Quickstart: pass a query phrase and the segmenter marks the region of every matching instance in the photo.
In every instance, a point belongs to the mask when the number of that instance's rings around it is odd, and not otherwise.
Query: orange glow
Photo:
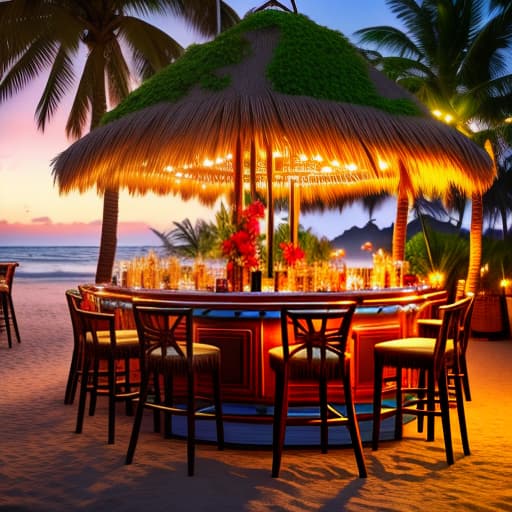
[[[440,288],[444,287],[445,277],[444,273],[438,271],[434,271],[428,275],[428,281],[431,287],[436,288]]]

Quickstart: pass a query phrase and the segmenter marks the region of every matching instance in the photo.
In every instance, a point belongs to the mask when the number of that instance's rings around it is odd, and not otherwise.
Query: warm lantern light
[[[331,165],[334,167],[340,167],[340,163],[336,160],[332,160],[334,161],[331,161]]]
[[[206,167],[212,167],[214,164],[215,163],[211,160],[207,158],[203,161],[203,165]]]
[[[345,164],[345,169],[352,172],[357,170],[358,168],[358,167],[355,163]]]
[[[380,170],[384,171],[388,169],[389,169],[389,163],[382,160],[379,160],[378,165]]]
[[[323,172],[329,173],[327,172],[332,172],[332,168],[328,166],[323,166],[321,169],[322,173]]]
[[[438,109],[434,109],[436,110],[432,110],[432,114],[437,118],[443,121],[448,124],[454,121],[454,117],[452,114],[446,113]]]
[[[319,155],[317,155],[312,158],[314,161],[321,162],[323,161],[323,158]]]
[[[445,276],[443,272],[436,271],[431,273],[428,276],[428,281],[431,287],[436,288],[442,288],[444,284],[445,280]]]
[[[331,252],[331,258],[335,259],[339,259],[344,257],[345,255],[346,254],[344,249],[341,248]]]
[[[164,167],[164,170],[168,172],[172,172],[174,170],[173,166],[168,165]]]
[[[512,123],[512,117],[508,117],[503,121],[506,123],[510,123],[508,124]]]
[[[308,159],[306,155],[302,154],[299,156],[299,160],[302,162],[306,162]]]

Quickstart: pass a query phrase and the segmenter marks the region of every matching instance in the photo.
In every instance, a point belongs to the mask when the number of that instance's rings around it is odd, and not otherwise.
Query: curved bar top
[[[352,324],[351,354],[356,401],[370,402],[373,388],[373,346],[378,342],[414,334],[417,312],[430,302],[446,297],[446,291],[426,287],[414,288],[314,293],[292,292],[257,292],[225,293],[127,288],[89,284],[80,286],[82,293],[89,294],[101,303],[102,308],[116,311],[120,327],[133,327],[134,323],[130,303],[134,297],[165,300],[174,306],[194,308],[194,336],[197,341],[219,346],[222,354],[223,394],[228,401],[272,402],[274,393],[273,386],[273,375],[268,363],[268,350],[280,342],[280,309],[286,306],[320,304],[327,306],[341,301],[352,300],[358,303]],[[317,391],[313,389],[291,387],[290,399],[312,400]]]
[[[373,347],[378,342],[414,334],[417,314],[430,303],[446,297],[446,291],[424,287],[414,288],[315,293],[291,292],[261,292],[225,293],[128,288],[87,284],[80,286],[82,293],[88,295],[102,310],[115,311],[119,327],[135,327],[131,305],[133,297],[164,300],[173,306],[194,308],[194,339],[198,342],[216,345],[220,348],[222,361],[221,376],[224,419],[233,425],[231,442],[249,444],[270,444],[268,430],[262,430],[261,441],[255,441],[265,424],[272,421],[272,407],[274,399],[274,376],[269,364],[268,350],[281,343],[280,309],[284,307],[317,304],[328,305],[348,300],[358,302],[352,323],[352,334],[349,347],[354,394],[357,408],[366,408],[372,402],[373,386]],[[312,383],[292,383],[289,388],[290,406],[296,405],[301,407],[318,403],[318,387]],[[334,404],[343,404],[344,398],[341,384],[333,383],[329,385],[329,401]],[[297,439],[297,444],[310,444],[302,433]],[[199,390],[208,392],[208,385],[199,381]],[[213,440],[213,429],[204,434],[206,439]],[[252,423],[250,430],[243,430],[246,423]]]
[[[164,300],[194,308],[221,310],[241,310],[264,311],[279,310],[284,307],[295,305],[306,305],[314,303],[328,304],[346,300],[355,301],[361,306],[394,306],[419,305],[431,300],[446,296],[446,291],[425,287],[393,288],[374,290],[363,290],[336,292],[231,292],[221,293],[202,291],[180,291],[160,289],[126,288],[110,285],[85,284],[80,286],[81,290],[92,294],[101,299],[105,298],[130,302],[133,297]]]

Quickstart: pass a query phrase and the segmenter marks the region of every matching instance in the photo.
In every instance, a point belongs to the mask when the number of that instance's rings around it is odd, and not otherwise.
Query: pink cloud
[[[30,223],[10,223],[4,220],[0,220],[0,245],[20,245],[24,246],[37,245],[90,245],[95,246],[99,245],[101,230],[101,221],[97,220],[87,223],[78,222],[66,223],[54,223],[47,217],[34,218]],[[118,226],[118,245],[160,245],[158,238],[151,232],[147,224],[140,222],[120,222]]]

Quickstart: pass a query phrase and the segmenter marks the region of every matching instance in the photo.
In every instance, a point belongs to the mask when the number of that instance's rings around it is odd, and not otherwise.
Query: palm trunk
[[[110,189],[105,191],[103,202],[103,212],[101,238],[96,274],[96,283],[105,283],[111,281],[115,258],[117,243],[118,211],[119,211],[119,189]],[[104,81],[98,80],[97,86],[94,91],[94,96],[92,104],[91,126],[91,130],[98,126],[102,117],[107,109],[105,86]],[[105,68],[105,62],[98,73],[102,73]]]
[[[475,193],[472,197],[472,208],[470,232],[470,249],[468,271],[466,283],[466,292],[476,293],[479,287],[482,250],[482,235],[483,213],[483,204],[481,194]]]
[[[398,192],[396,218],[393,231],[392,252],[392,261],[405,261],[405,248],[407,232],[407,224],[409,208],[409,200],[407,191],[407,187],[404,180],[401,177]],[[401,175],[405,172],[405,170],[401,170]]]
[[[110,282],[112,277],[112,271],[114,266],[117,243],[118,210],[119,196],[118,190],[107,190],[104,195],[103,212],[102,227],[100,247],[96,275],[96,283],[103,283]]]

